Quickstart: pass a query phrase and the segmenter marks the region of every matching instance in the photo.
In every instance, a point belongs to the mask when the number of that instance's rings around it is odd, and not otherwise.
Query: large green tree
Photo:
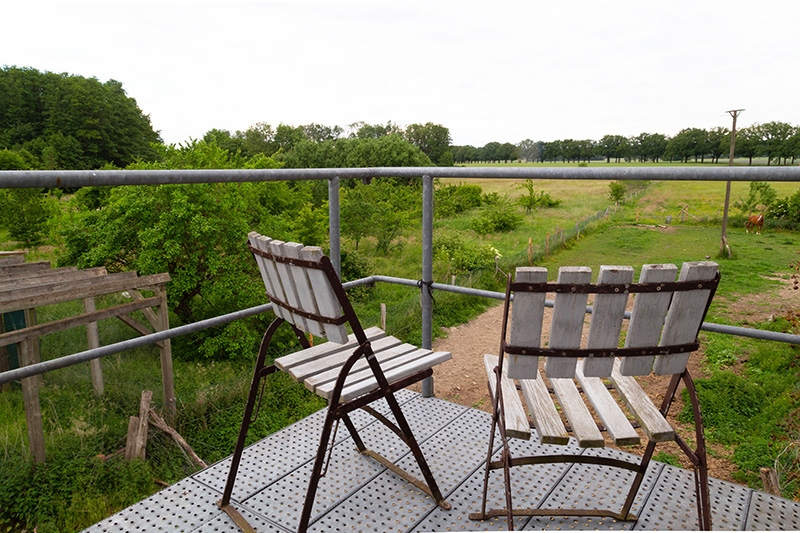
[[[147,159],[155,155],[150,144],[159,141],[159,134],[153,130],[149,116],[143,113],[134,99],[127,95],[120,82],[112,80],[103,83],[94,78],[44,72],[29,68],[3,67],[0,71],[0,148],[16,149],[25,148],[39,159],[41,167],[59,169],[98,168],[108,163],[123,167],[138,158]]]
[[[433,164],[439,166],[452,166],[453,162],[453,155],[450,150],[452,139],[450,135],[449,129],[444,126],[435,124],[429,122],[425,124],[412,124],[407,127],[405,131],[405,138],[418,147],[428,156]]]

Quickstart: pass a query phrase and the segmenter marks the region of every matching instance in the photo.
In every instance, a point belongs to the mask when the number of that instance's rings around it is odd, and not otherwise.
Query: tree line
[[[605,135],[599,141],[567,139],[548,142],[526,139],[517,144],[493,142],[488,143],[482,147],[467,145],[451,147],[454,163],[514,161],[518,160],[530,162],[577,162],[601,159],[618,162],[656,162],[663,161],[687,163],[691,161],[703,163],[707,161],[718,163],[721,157],[730,155],[731,132],[728,128],[718,127],[709,130],[698,128],[685,128],[672,137],[657,133],[642,133],[635,136]],[[735,157],[748,158],[748,164],[752,165],[754,158],[765,157],[768,164],[794,164],[800,156],[800,127],[782,122],[769,122],[762,124],[756,124],[737,130],[735,142]]]
[[[102,83],[96,79],[62,73],[40,72],[36,69],[11,67],[0,68],[0,149],[15,152],[15,165],[37,169],[96,169],[108,164],[122,166],[132,163],[135,159],[149,159],[156,156],[152,144],[161,141],[158,133],[153,130],[149,116],[142,112],[135,100],[127,95],[120,82],[113,80]]]

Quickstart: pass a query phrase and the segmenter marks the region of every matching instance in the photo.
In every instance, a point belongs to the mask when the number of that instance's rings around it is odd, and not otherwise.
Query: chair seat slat
[[[531,436],[531,430],[529,421],[513,381],[509,377],[504,364],[502,378],[501,389],[505,415],[505,430],[507,436],[523,440],[529,440]],[[495,369],[498,365],[499,357],[495,355],[484,354],[484,364],[487,374],[490,393],[493,402],[497,387]]]
[[[532,417],[541,442],[547,444],[568,444],[569,436],[550,395],[540,375],[534,379],[519,380],[522,391]]]
[[[611,378],[612,382],[648,437],[655,442],[664,442],[674,440],[674,431],[669,423],[652,402],[649,397],[633,377],[622,376],[619,371],[619,362],[616,362]]]
[[[419,349],[410,345],[397,345],[379,351],[375,350],[375,355],[384,372],[406,363],[411,360],[419,358],[432,353],[430,350]],[[375,376],[365,359],[361,359],[358,363],[365,362],[366,366],[355,371],[351,370],[348,374],[345,383],[345,388]],[[335,387],[337,378],[315,385],[314,392],[322,397],[329,398],[331,393]],[[309,382],[305,383],[309,389]]]
[[[279,369],[286,372],[295,366],[338,352],[349,351],[350,354],[358,345],[355,335],[351,334],[347,339],[346,344],[330,343],[324,343],[277,358],[274,362]],[[387,336],[379,327],[372,327],[363,331],[371,342]]]
[[[576,377],[586,397],[589,401],[614,442],[617,446],[640,444],[640,437],[617,402],[608,390],[602,380],[596,377],[586,377],[582,371],[580,363],[576,373]]]
[[[453,358],[450,352],[435,352],[421,358],[411,361],[407,364],[392,369],[384,373],[387,380],[390,383],[409,377],[417,373]],[[378,388],[377,381],[373,378],[358,383],[350,387],[343,389],[341,397],[341,402],[346,402],[368,393]]]
[[[355,349],[355,345],[352,350],[344,351],[339,351],[303,364],[295,366],[288,371],[291,376],[298,382],[305,382],[307,379],[334,368],[341,368]],[[400,340],[390,336],[387,336],[372,342],[372,349],[376,351],[402,344]]]
[[[550,381],[560,405],[571,427],[572,432],[581,447],[587,448],[594,447],[603,447],[605,443],[603,437],[596,424],[573,380],[562,378],[554,378]]]
[[[418,347],[408,344],[401,344],[381,349],[376,348],[377,344],[372,344],[376,358],[380,363],[413,351]],[[336,367],[307,378],[304,381],[305,386],[312,392],[316,392],[317,387],[321,386],[329,382],[335,382],[340,372],[340,368]],[[351,369],[351,374],[367,369],[369,372],[369,365],[365,358],[360,358]]]

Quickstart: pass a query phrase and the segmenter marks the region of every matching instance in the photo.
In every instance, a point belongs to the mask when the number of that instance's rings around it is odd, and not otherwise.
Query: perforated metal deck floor
[[[448,512],[436,507],[428,497],[374,461],[357,453],[347,431],[339,431],[327,476],[322,479],[314,507],[311,531],[383,532],[408,531],[507,530],[504,517],[477,523],[467,518],[479,505],[490,420],[488,413],[404,390],[397,394],[407,418],[452,509]],[[233,495],[238,509],[259,532],[284,532],[296,530],[324,415],[322,410],[246,448]],[[230,462],[229,457],[88,528],[92,532],[147,531],[238,532],[236,525],[215,505],[223,489]],[[515,529],[583,529],[692,530],[697,529],[693,474],[689,471],[653,462],[632,510],[640,516],[637,524],[606,519],[565,517],[515,518]],[[513,488],[515,506],[553,508],[565,505],[620,508],[630,471],[604,472],[592,465],[540,465],[535,475],[526,480],[515,470]],[[725,530],[800,530],[800,504],[719,480],[710,481],[714,529]],[[355,412],[353,418],[366,445],[422,477],[404,445],[381,424],[365,413]],[[502,506],[503,493],[501,473],[495,472],[490,489],[496,507]],[[547,445],[514,440],[514,445],[522,452],[533,454]],[[626,455],[613,449],[585,452]]]

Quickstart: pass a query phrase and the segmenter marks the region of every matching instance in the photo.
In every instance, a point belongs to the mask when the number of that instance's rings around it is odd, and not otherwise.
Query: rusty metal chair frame
[[[323,255],[318,261],[294,259],[260,250],[248,244],[253,255],[284,264],[322,271],[329,282],[344,313],[339,318],[331,318],[301,309],[268,295],[272,303],[296,315],[323,323],[336,325],[349,324],[359,345],[342,366],[329,404],[297,532],[305,532],[309,525],[315,497],[320,479],[326,474],[325,457],[330,442],[332,452],[331,433],[340,420],[344,422],[360,453],[369,456],[428,495],[442,508],[449,509],[450,505],[443,497],[428,464],[394,395],[397,391],[432,375],[431,367],[393,383],[388,382],[329,258]],[[245,533],[255,531],[230,502],[248,430],[258,414],[264,389],[263,379],[279,370],[276,365],[265,365],[268,348],[275,331],[287,320],[279,317],[273,320],[265,333],[260,346],[252,381],[223,496],[217,503]],[[387,427],[408,445],[424,477],[424,481],[416,478],[376,452],[365,446],[348,414],[359,408],[369,413]],[[340,402],[341,394],[350,369],[362,357],[366,359],[379,387],[375,390],[347,402]],[[381,398],[385,399],[397,424],[368,406]],[[310,347],[306,335],[293,324],[289,323],[303,348]]]
[[[638,517],[630,512],[658,442],[649,439],[644,455],[638,463],[613,458],[572,454],[513,457],[506,433],[505,414],[501,389],[505,354],[516,354],[553,357],[640,357],[691,352],[699,347],[696,333],[694,343],[680,345],[603,350],[583,348],[576,349],[544,348],[529,346],[513,346],[506,342],[512,294],[521,292],[610,294],[698,290],[698,282],[692,281],[660,283],[599,284],[535,283],[514,283],[509,273],[506,291],[499,359],[494,371],[497,380],[493,402],[493,416],[484,478],[481,511],[470,514],[470,519],[479,520],[506,515],[509,530],[513,530],[513,516],[576,516],[609,517],[624,521],[637,521]],[[636,474],[621,510],[617,512],[606,509],[513,509],[510,468],[516,466],[552,463],[570,463],[598,465],[632,470]],[[693,413],[697,445],[693,450],[676,432],[674,440],[693,465],[698,512],[698,525],[700,530],[710,530],[712,526],[708,482],[708,468],[702,417],[696,389],[688,368],[681,373],[673,375],[660,408],[661,414],[666,417],[682,380],[687,390]],[[503,469],[506,508],[487,510],[487,496],[490,471]],[[715,279],[700,286],[710,290],[703,315],[702,323],[715,293],[720,277],[718,271]],[[499,460],[492,460],[494,446],[495,430],[499,431],[503,454]]]

